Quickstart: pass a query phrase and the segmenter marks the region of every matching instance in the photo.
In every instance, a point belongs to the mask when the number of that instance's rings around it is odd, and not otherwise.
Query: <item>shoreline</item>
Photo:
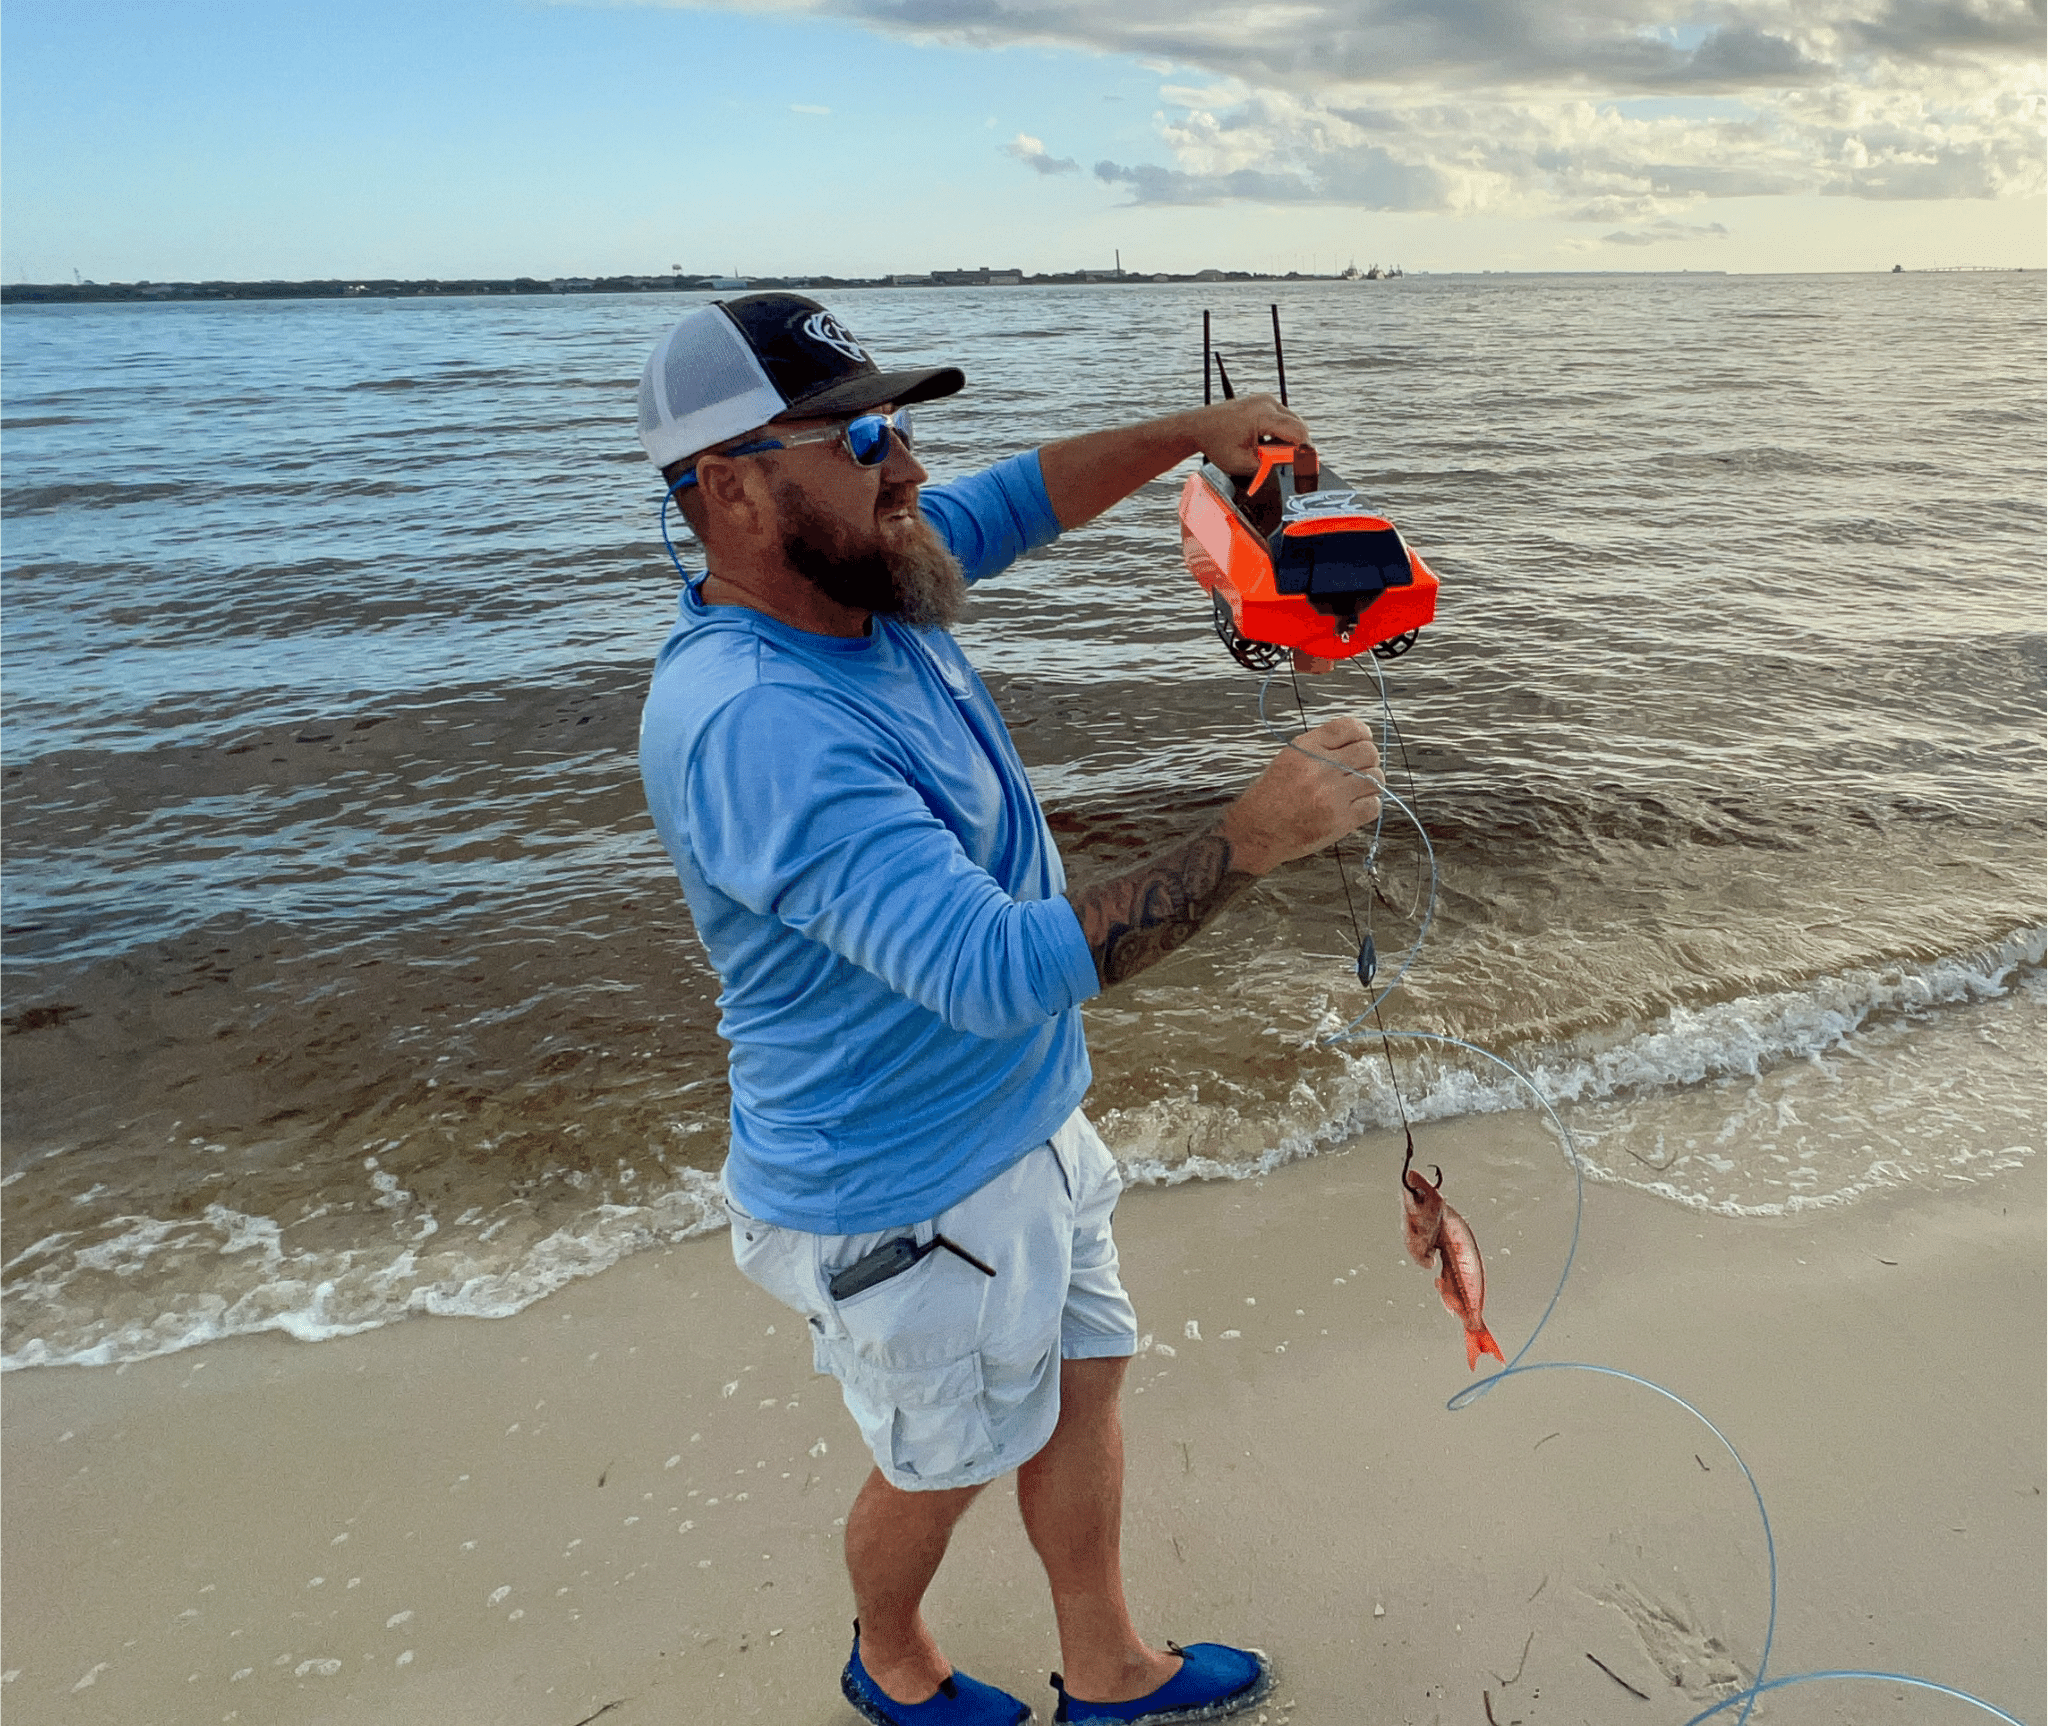
[[[812,1378],[794,1319],[742,1280],[715,1238],[639,1255],[503,1320],[424,1319],[311,1346],[259,1335],[120,1368],[10,1374],[6,1386],[8,1649],[0,1697],[18,1722],[531,1722],[721,1720],[851,1721],[835,1690],[851,1620],[835,1530],[867,1460],[829,1381]],[[1453,1416],[1443,1404],[1468,1378],[1456,1325],[1399,1246],[1396,1139],[1379,1135],[1256,1180],[1129,1193],[1118,1217],[1127,1279],[1154,1347],[1134,1362],[1125,1407],[1130,1465],[1125,1547],[1134,1607],[1150,1636],[1257,1642],[1281,1664],[1274,1719],[1410,1721],[1521,1720],[1687,1720],[1754,1668],[1769,1590],[1753,1501],[1709,1432],[1641,1388],[1568,1372],[1523,1375]],[[1844,1665],[1904,1671],[1969,1690],[2025,1718],[2042,1700],[2044,1161],[1944,1194],[1888,1194],[1833,1213],[1735,1221],[1589,1182],[1578,1263],[1532,1360],[1579,1360],[1639,1373],[1691,1401],[1739,1446],[1769,1506],[1781,1577],[1773,1676]],[[1524,1120],[1498,1116],[1428,1128],[1427,1148],[1487,1250],[1490,1319],[1512,1357],[1550,1293],[1570,1230],[1570,1190],[1549,1137]],[[1050,1713],[1044,1671],[1057,1662],[1041,1578],[1000,1482],[965,1519],[930,1606],[952,1658]],[[1864,1683],[1821,1702],[1858,1721],[1924,1719],[1910,1692]],[[1631,1698],[1588,1655],[1652,1699]]]
[[[1513,279],[1770,276],[1810,277],[2041,274],[2041,266],[2018,264],[1954,264],[1826,270],[1738,270],[1674,267],[1637,269],[1461,269],[1333,273],[1210,269],[1196,272],[1155,272],[1090,269],[1026,273],[1021,270],[943,270],[875,277],[841,277],[813,274],[724,278],[706,275],[638,273],[582,278],[437,278],[339,277],[293,279],[11,283],[0,289],[0,305],[204,303],[237,300],[584,295],[705,293],[773,290],[841,292],[869,290],[1080,287],[1366,285],[1412,278],[1458,282]]]
[[[590,1188],[541,1161],[531,1202],[511,1195],[507,1173],[464,1142],[518,1129],[523,1093],[493,1100],[451,1133],[431,1087],[410,1117],[386,1113],[383,1132],[408,1146],[364,1163],[312,1128],[284,1154],[262,1156],[247,1187],[231,1159],[209,1169],[215,1201],[193,1216],[178,1165],[154,1168],[139,1194],[131,1182],[144,1131],[95,1168],[97,1215],[82,1209],[74,1157],[14,1147],[29,1183],[11,1195],[12,1274],[0,1374],[58,1365],[106,1368],[265,1331],[321,1342],[420,1315],[502,1319],[635,1255],[724,1227],[713,1168],[661,1162],[648,1180]],[[1595,1177],[1718,1215],[1766,1217],[1853,1205],[1877,1191],[1984,1175],[2030,1153],[2042,1096],[2041,928],[2025,925],[1997,940],[1924,960],[1818,976],[1804,985],[1671,1012],[1619,1040],[1587,1036],[1511,1052],[1570,1122]],[[1169,1093],[1128,1111],[1098,1105],[1093,1114],[1134,1186],[1256,1180],[1292,1163],[1338,1154],[1364,1121],[1391,1120],[1395,1104],[1367,1038],[1344,1071],[1324,1067],[1287,1102],[1196,1106]],[[1418,1125],[1523,1115],[1531,1101],[1523,1083],[1473,1056],[1442,1060],[1429,1032],[1390,1031],[1413,1060],[1404,1107]],[[659,1142],[662,1104],[649,1086],[622,1100],[593,1084],[550,1101],[551,1117],[569,1122],[603,1109],[625,1144]],[[14,1052],[16,1081],[92,1069],[67,1059],[89,1045],[52,1043]],[[86,1103],[74,1076],[72,1093],[42,1099],[43,1121]],[[701,1096],[686,1134],[704,1130],[709,1106]],[[1746,1147],[1735,1159],[1717,1153],[1731,1133]],[[1852,1130],[1840,1110],[1846,1098],[1865,1118]],[[723,1134],[691,1142],[722,1155]],[[311,1189],[288,1178],[311,1162]]]

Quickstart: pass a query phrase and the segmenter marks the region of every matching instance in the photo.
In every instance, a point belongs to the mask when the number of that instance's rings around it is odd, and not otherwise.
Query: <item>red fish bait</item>
[[[1505,1365],[1505,1357],[1484,1323],[1485,1275],[1480,1251],[1470,1226],[1441,1196],[1442,1176],[1440,1168],[1434,1184],[1411,1166],[1413,1150],[1411,1141],[1401,1174],[1404,1217],[1404,1244],[1411,1257],[1427,1269],[1435,1259],[1439,1268],[1435,1284],[1447,1310],[1460,1319],[1464,1327],[1469,1369],[1474,1368],[1481,1353],[1490,1354]]]

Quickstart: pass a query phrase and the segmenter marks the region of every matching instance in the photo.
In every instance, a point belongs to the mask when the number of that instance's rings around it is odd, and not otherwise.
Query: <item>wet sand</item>
[[[245,1337],[124,1368],[26,1370],[6,1380],[5,1710],[11,1725],[310,1721],[557,1726],[756,1720],[848,1726],[835,1686],[851,1619],[835,1526],[865,1467],[855,1432],[787,1315],[741,1280],[715,1238],[640,1256],[504,1320],[421,1319],[318,1345]],[[1274,1723],[1683,1721],[1754,1669],[1768,1601],[1761,1526],[1740,1472],[1703,1426],[1640,1386],[1572,1371],[1522,1375],[1458,1414],[1443,1403],[1467,1378],[1458,1328],[1398,1245],[1397,1144],[1378,1138],[1254,1182],[1132,1193],[1119,1213],[1127,1276],[1153,1342],[1129,1380],[1127,1563],[1140,1620],[1156,1638],[1250,1640],[1280,1661]],[[2044,1179],[2041,1158],[1976,1184],[1786,1219],[1730,1221],[1615,1188],[1589,1188],[1578,1267],[1532,1359],[1589,1361],[1647,1375],[1694,1402],[1743,1450],[1768,1502],[1781,1570],[1774,1675],[1834,1666],[1900,1669],[1968,1689],[2031,1721],[2043,1718]],[[1548,1141],[1520,1116],[1429,1128],[1423,1146],[1487,1248],[1492,1325],[1512,1353],[1543,1308],[1571,1231],[1571,1188]],[[1042,1583],[1002,1484],[971,1511],[932,1598],[931,1616],[958,1664],[1049,1709],[1054,1647]],[[1959,1704],[1869,1683],[1794,1690],[1760,1719],[1879,1722],[1977,1717]]]

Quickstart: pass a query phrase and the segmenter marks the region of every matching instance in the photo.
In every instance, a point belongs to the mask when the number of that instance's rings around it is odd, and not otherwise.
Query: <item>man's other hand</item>
[[[1256,470],[1260,442],[1313,447],[1306,423],[1270,394],[1255,394],[1220,403],[1198,410],[1198,445],[1203,456],[1228,473],[1243,474]]]
[[[1230,868],[1258,876],[1286,861],[1310,855],[1376,819],[1380,808],[1379,752],[1366,726],[1355,718],[1339,716],[1307,732],[1277,757],[1225,813],[1221,825],[1222,836],[1230,843]]]

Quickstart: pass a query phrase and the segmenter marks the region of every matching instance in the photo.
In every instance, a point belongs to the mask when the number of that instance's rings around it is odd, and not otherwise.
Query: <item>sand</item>
[[[835,1684],[850,1626],[836,1527],[866,1462],[830,1381],[811,1378],[799,1324],[740,1279],[717,1238],[641,1256],[503,1321],[421,1319],[321,1345],[249,1337],[120,1369],[32,1369],[5,1382],[5,1710],[10,1726],[311,1721],[558,1726],[747,1721],[847,1726]],[[1708,1430],[1646,1389],[1574,1371],[1523,1375],[1456,1414],[1443,1403],[1468,1378],[1458,1328],[1398,1246],[1397,1149],[1379,1137],[1255,1182],[1131,1193],[1118,1217],[1128,1280],[1154,1342],[1129,1381],[1127,1566],[1140,1619],[1157,1638],[1249,1640],[1281,1663],[1271,1722],[1682,1722],[1755,1667],[1769,1597],[1761,1529],[1748,1487]],[[2033,1723],[2044,1719],[2044,1180],[2039,1158],[1985,1181],[1789,1219],[1724,1220],[1624,1189],[1588,1187],[1579,1265],[1533,1358],[1591,1361],[1650,1376],[1696,1404],[1741,1448],[1767,1498],[1781,1571],[1774,1672],[1877,1666],[1963,1686]],[[1571,1189],[1547,1140],[1520,1116],[1429,1129],[1424,1144],[1488,1251],[1493,1326],[1512,1353],[1542,1310],[1570,1233]],[[969,1513],[930,1608],[956,1662],[1049,1710],[1055,1647],[1041,1580],[1002,1484]],[[1923,1693],[1863,1684],[1806,1687],[1765,1701],[1759,1720],[1876,1722],[1987,1717]]]

